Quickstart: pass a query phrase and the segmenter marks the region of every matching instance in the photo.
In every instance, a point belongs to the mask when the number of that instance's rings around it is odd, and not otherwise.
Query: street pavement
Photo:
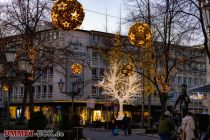
[[[119,135],[117,136],[112,136],[111,132],[110,130],[106,130],[102,129],[103,130],[97,129],[92,129],[86,128],[82,130],[85,137],[89,140],[137,140],[141,139],[146,140],[158,140],[159,138],[160,137],[156,134],[144,134],[144,131],[142,129],[138,129],[132,130],[132,134],[130,135],[124,135],[124,131],[120,130],[119,131]],[[25,138],[18,137],[12,138],[11,136],[10,140],[24,140]],[[3,133],[0,133],[0,140],[5,140]],[[51,139],[49,140],[56,140],[56,138]]]
[[[135,130],[133,130],[131,135],[126,135],[125,137],[124,132],[124,131],[119,130],[119,135],[117,136],[112,136],[111,131],[101,130],[101,132],[98,128],[97,130],[95,129],[84,129],[83,132],[85,137],[86,137],[90,140],[137,140],[141,139],[146,140],[158,140],[159,138],[160,137],[156,134],[144,134],[144,132],[143,131],[139,129]]]

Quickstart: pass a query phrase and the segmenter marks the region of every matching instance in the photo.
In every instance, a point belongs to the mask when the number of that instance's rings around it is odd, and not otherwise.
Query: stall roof
[[[203,86],[190,90],[188,91],[190,92],[202,92],[206,93],[210,91],[210,84],[208,84]]]

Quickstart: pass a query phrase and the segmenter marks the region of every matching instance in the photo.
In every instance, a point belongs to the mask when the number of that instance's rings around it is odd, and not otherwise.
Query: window
[[[188,85],[191,85],[192,83],[192,77],[188,77]]]
[[[187,83],[187,77],[185,75],[183,78],[183,83],[187,84],[185,83]]]
[[[42,93],[47,93],[47,85],[43,85],[42,91],[43,89]]]
[[[98,54],[95,52],[93,52],[92,55],[92,60],[97,60],[98,58]]]
[[[201,64],[197,64],[196,67],[197,70],[200,70]]]
[[[47,85],[42,85],[42,98],[46,98],[47,92]]]
[[[104,69],[100,69],[100,77],[104,76]]]
[[[35,86],[35,96],[36,98],[40,98],[41,91],[41,87],[42,86],[39,85]]]
[[[176,56],[180,54],[179,51],[180,50],[175,50],[175,54]]]
[[[187,64],[183,64],[183,69],[186,70],[188,69],[188,65]]]
[[[53,86],[52,85],[48,85],[48,97],[51,98],[53,97]]]
[[[20,93],[19,92],[21,98],[22,96],[23,98],[24,92],[24,87],[20,87],[19,91]]]
[[[18,87],[15,86],[13,89],[13,91],[14,97],[18,97]]]
[[[53,75],[53,67],[49,67],[48,70],[48,77],[52,77]]]
[[[98,90],[98,95],[100,96],[102,93],[102,88],[99,87]]]
[[[42,78],[46,78],[47,76],[47,71],[44,71],[42,77]]]
[[[92,86],[92,96],[96,96],[97,95],[96,92],[96,87],[94,86]]]
[[[42,86],[38,85],[36,87],[36,93],[41,93],[41,87]]]
[[[48,85],[48,91],[49,93],[53,93],[53,86],[52,85]]]
[[[182,77],[180,76],[177,77],[178,81],[177,79],[178,83],[178,84],[182,84]]]
[[[97,69],[96,68],[92,68],[92,77],[97,77]]]
[[[193,84],[196,85],[197,83],[197,78],[194,78],[193,80]]]
[[[56,32],[56,39],[60,38],[60,32]]]
[[[56,39],[56,34],[58,33],[54,32],[53,33],[53,39]]]

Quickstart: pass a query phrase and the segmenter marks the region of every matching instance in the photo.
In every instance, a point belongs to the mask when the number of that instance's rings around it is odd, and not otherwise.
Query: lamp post
[[[10,116],[10,102],[12,91],[13,86],[15,81],[16,75],[15,63],[16,55],[15,46],[13,46],[5,51],[4,51],[6,57],[5,61],[0,61],[0,75],[1,85],[4,85],[3,90],[8,93],[7,108],[7,116],[6,125],[7,125],[6,129],[9,130],[10,128],[9,122]],[[24,71],[29,72],[30,68],[29,60],[27,56],[25,54],[20,57],[18,65],[19,65],[19,69],[20,71]],[[9,140],[9,137],[6,137],[6,140]],[[4,54],[2,55],[3,57],[4,55]]]
[[[72,115],[74,111],[74,100],[75,96],[79,94],[81,89],[82,89],[82,81],[79,75],[78,77],[78,74],[80,74],[82,69],[82,66],[79,64],[72,64],[71,66],[71,70],[73,74],[70,78],[71,80],[72,91],[68,92],[69,91],[63,91],[64,83],[62,79],[60,79],[60,81],[58,83],[59,89],[61,93],[64,93],[68,95],[71,95],[72,101],[72,107],[71,105],[72,109],[71,107]]]

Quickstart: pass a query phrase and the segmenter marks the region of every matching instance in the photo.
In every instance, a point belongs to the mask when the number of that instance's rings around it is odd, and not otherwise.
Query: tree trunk
[[[163,92],[160,94],[160,95],[161,109],[163,114],[166,110],[166,105],[167,97],[167,93]]]
[[[141,114],[141,128],[144,128],[144,101],[145,103],[144,98],[144,91],[142,94],[142,103],[141,107],[142,105]]]
[[[26,103],[28,95],[28,83],[27,81],[24,85],[24,95],[22,105],[22,109],[20,118],[20,122],[23,123],[25,119],[25,115]]]
[[[32,81],[29,81],[28,87],[29,93],[29,98],[30,100],[29,107],[30,117],[31,115],[34,111],[34,106],[33,93],[32,85]]]
[[[150,129],[152,125],[151,118],[152,120],[151,109],[151,94],[149,94],[148,99],[148,107],[149,117],[148,122],[148,126]]]
[[[118,120],[122,120],[123,118],[123,101],[119,100],[119,115],[117,119]]]

